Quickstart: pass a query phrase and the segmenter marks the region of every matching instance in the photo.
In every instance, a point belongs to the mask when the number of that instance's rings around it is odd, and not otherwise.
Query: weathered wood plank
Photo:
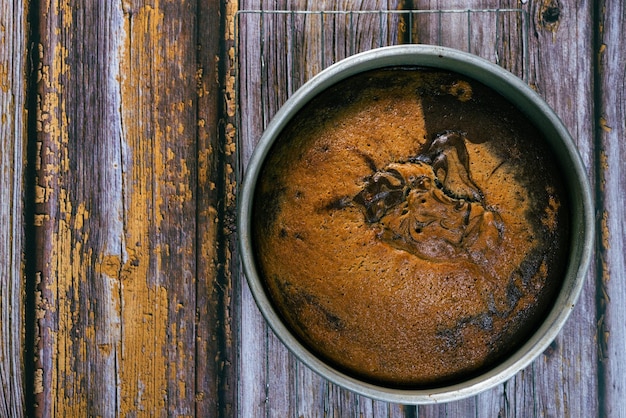
[[[38,405],[40,415],[114,414],[121,404],[120,365],[122,361],[121,271],[127,257],[124,239],[124,192],[128,153],[123,137],[120,113],[119,52],[124,33],[121,7],[79,8],[78,4],[42,2],[40,6],[40,57],[38,127],[38,160],[36,214],[41,220],[38,233],[39,243],[37,273],[42,296],[39,306],[39,364],[42,382]]]
[[[17,417],[24,416],[25,403],[25,387],[30,387],[30,383],[25,385],[24,342],[24,294],[25,290],[23,256],[25,239],[23,226],[24,222],[24,195],[25,191],[24,176],[26,152],[27,117],[26,113],[27,99],[27,9],[25,3],[0,0],[0,416],[8,416]]]
[[[196,314],[196,187],[197,183],[196,146],[196,34],[195,5],[191,2],[137,2],[125,7],[124,18],[127,40],[122,50],[121,116],[129,159],[124,169],[124,248],[120,278],[122,362],[120,368],[121,392],[121,411],[146,410],[159,414],[188,415],[194,413],[195,383],[195,346],[194,326]]]
[[[39,220],[37,269],[40,280],[38,367],[42,376],[37,411],[43,416],[192,415],[229,415],[235,408],[235,376],[231,313],[234,309],[230,271],[232,219],[227,218],[234,206],[233,174],[234,103],[219,99],[221,91],[233,93],[233,76],[224,64],[233,53],[227,46],[229,3],[199,5],[193,1],[154,1],[87,3],[76,1],[61,3],[40,2],[40,50],[36,213]],[[212,24],[200,31],[198,24]]]
[[[197,93],[197,141],[196,148],[198,169],[197,184],[197,229],[196,314],[195,347],[196,377],[196,416],[235,416],[237,412],[237,317],[239,301],[237,294],[237,274],[233,272],[233,254],[236,249],[233,222],[235,205],[236,165],[235,139],[234,44],[234,14],[237,8],[237,1],[197,2]]]
[[[624,162],[626,158],[626,144],[624,140],[626,133],[626,54],[623,41],[626,28],[626,2],[616,0],[597,2],[597,42],[596,49],[598,85],[596,122],[598,139],[595,152],[597,168],[598,224],[598,312],[599,316],[598,343],[600,347],[600,410],[603,416],[626,416],[626,357],[624,353],[626,342],[626,331],[624,325],[626,321],[626,267],[624,259],[624,249],[626,245],[626,174]]]
[[[532,18],[530,32],[530,83],[552,107],[561,118],[573,137],[593,184],[593,151],[594,147],[593,114],[593,2],[551,1],[529,2],[529,12]],[[532,364],[533,382],[533,400],[536,412],[559,416],[576,414],[580,411],[593,416],[598,414],[598,403],[596,331],[596,318],[595,271],[592,267],[589,273],[579,301],[564,328],[550,348]]]

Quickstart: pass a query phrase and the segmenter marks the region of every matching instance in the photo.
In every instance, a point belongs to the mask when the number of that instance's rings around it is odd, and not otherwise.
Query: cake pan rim
[[[572,138],[561,120],[547,103],[523,81],[508,71],[478,56],[450,48],[428,45],[401,45],[375,49],[351,56],[327,68],[311,79],[293,94],[271,120],[254,150],[240,188],[238,203],[238,228],[241,260],[244,272],[253,297],[263,316],[279,339],[304,363],[317,373],[332,382],[362,395],[383,401],[408,404],[422,404],[453,401],[475,395],[506,381],[537,358],[554,340],[567,320],[579,297],[591,259],[594,232],[592,196],[584,165]],[[255,186],[264,160],[281,131],[306,103],[322,91],[351,76],[365,71],[392,66],[412,66],[429,67],[456,72],[480,82],[497,91],[521,110],[543,131],[559,159],[566,159],[569,170],[566,181],[569,195],[574,207],[572,219],[572,248],[563,286],[551,311],[526,343],[501,362],[478,376],[456,384],[430,389],[398,389],[369,383],[345,374],[326,363],[305,347],[290,331],[272,305],[266,293],[256,266],[251,238],[251,219]]]

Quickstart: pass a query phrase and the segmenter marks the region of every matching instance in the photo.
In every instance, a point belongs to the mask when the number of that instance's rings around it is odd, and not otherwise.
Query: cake
[[[462,381],[480,373],[520,346],[550,308],[560,287],[569,246],[569,220],[567,197],[555,158],[540,132],[519,110],[487,86],[457,73],[418,67],[390,67],[357,74],[324,91],[308,103],[282,131],[262,165],[254,196],[252,230],[255,261],[271,303],[294,335],[317,356],[348,375],[388,387],[427,388]]]

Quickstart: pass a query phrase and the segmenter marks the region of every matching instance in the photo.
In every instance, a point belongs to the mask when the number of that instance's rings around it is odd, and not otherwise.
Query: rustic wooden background
[[[219,1],[151,0],[96,1],[0,0],[0,416],[224,416],[261,417],[626,416],[626,268],[624,264],[626,185],[626,42],[626,3],[622,0],[501,0]],[[574,136],[594,188],[598,230],[595,258],[576,310],[550,349],[508,382],[473,398],[446,404],[414,407],[390,404],[355,395],[323,380],[291,356],[271,332],[257,310],[238,267],[234,213],[238,179],[262,129],[283,101],[310,76],[341,57],[374,47],[408,41],[444,44],[488,57],[521,76],[551,104]],[[408,20],[358,17],[346,27],[346,17],[324,16],[320,21],[302,15],[286,21],[275,14],[237,14],[237,10],[345,10],[520,8],[528,18],[526,56],[519,49],[519,21],[514,18],[473,17],[469,39],[466,19],[457,18]],[[499,45],[490,44],[493,34],[480,29],[497,26]],[[310,41],[321,36],[325,42],[316,49]]]

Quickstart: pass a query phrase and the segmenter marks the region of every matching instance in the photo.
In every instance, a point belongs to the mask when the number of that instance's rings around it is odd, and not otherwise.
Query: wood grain
[[[25,186],[24,182],[26,151],[27,117],[26,111],[27,101],[27,55],[26,50],[27,36],[27,10],[25,4],[2,0],[0,4],[0,416],[20,417],[24,414],[25,369],[23,348],[24,344],[24,294],[25,290],[23,256],[25,240],[24,233],[24,200]]]
[[[598,256],[597,260],[598,278],[598,338],[600,363],[599,383],[600,387],[601,411],[602,416],[626,416],[626,359],[623,348],[626,343],[626,307],[623,302],[626,298],[626,267],[624,259],[624,248],[626,244],[626,213],[624,209],[626,202],[626,174],[624,162],[626,158],[626,144],[624,140],[626,132],[626,55],[623,46],[623,34],[626,29],[626,4],[622,1],[603,1],[597,3],[597,43],[594,50],[597,62],[597,106],[595,118],[597,138],[594,155],[596,167],[598,204]]]
[[[588,172],[592,185],[594,180],[593,165],[594,132],[592,123],[593,115],[593,2],[562,3],[543,1],[531,3],[529,11],[532,17],[530,50],[537,51],[530,55],[531,84],[556,112],[569,130],[578,148]],[[597,347],[594,343],[596,336],[595,299],[595,269],[591,268],[578,303],[565,326],[551,347],[531,365],[533,384],[536,389],[533,395],[534,405],[538,413],[545,411],[558,416],[575,414],[579,411],[589,411],[594,415],[598,413]],[[576,395],[589,392],[592,396]]]

